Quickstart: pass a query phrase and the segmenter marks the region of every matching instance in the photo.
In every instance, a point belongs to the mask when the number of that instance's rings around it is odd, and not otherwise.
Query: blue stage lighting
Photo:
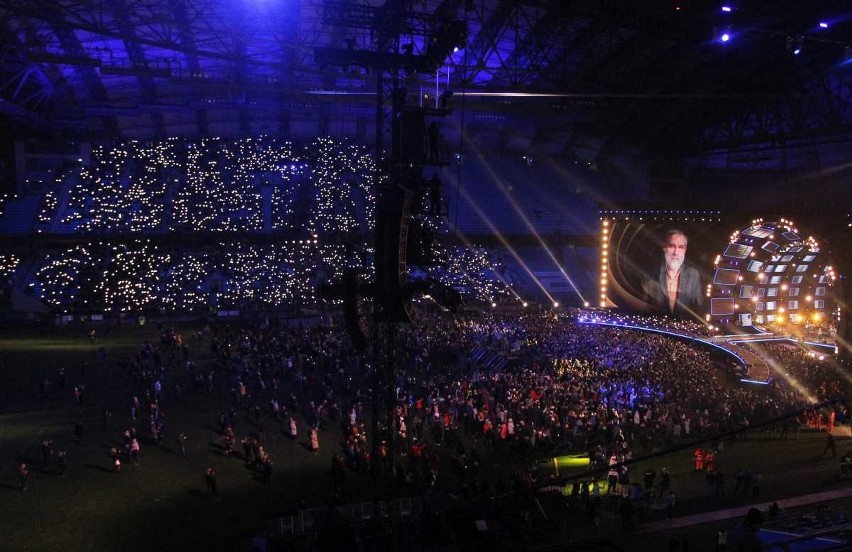
[[[827,29],[829,26],[829,24],[828,23],[823,21],[819,23],[819,27],[823,29]]]
[[[730,40],[731,36],[729,32],[724,32],[720,37],[721,42],[727,42]]]
[[[722,6],[721,9],[724,12],[729,13],[733,10],[732,9],[730,6],[724,5],[726,6]]]

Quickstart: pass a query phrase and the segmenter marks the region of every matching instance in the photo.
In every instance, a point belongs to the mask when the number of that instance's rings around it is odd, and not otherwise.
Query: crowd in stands
[[[20,258],[13,253],[0,254],[0,281],[4,281],[11,280],[20,263]]]
[[[56,190],[47,195],[37,219],[38,230],[48,227],[51,232],[110,234],[159,234],[174,232],[256,233],[278,231],[300,232],[306,229],[313,234],[328,232],[369,232],[374,221],[376,168],[373,158],[363,147],[322,137],[301,148],[267,136],[234,141],[211,139],[194,142],[176,138],[158,142],[131,141],[114,146],[94,148],[89,165],[70,168],[55,178]]]
[[[305,307],[315,307],[319,303],[318,290],[321,283],[339,281],[345,266],[362,265],[366,277],[371,279],[371,264],[354,255],[346,245],[323,245],[315,239],[285,241],[274,244],[248,244],[240,242],[220,242],[204,248],[177,248],[142,240],[118,244],[91,242],[47,254],[35,273],[35,280],[28,285],[31,294],[42,299],[57,312],[85,314],[108,312],[195,313],[227,309]],[[481,301],[490,301],[510,294],[508,284],[498,273],[503,270],[496,262],[493,252],[487,249],[455,246],[441,249],[437,254],[449,262],[426,269],[429,276],[460,292],[463,296]],[[9,268],[16,264],[10,257]]]
[[[6,204],[10,199],[14,199],[15,196],[11,196],[10,194],[0,194],[0,217],[4,215]]]
[[[133,141],[95,148],[87,165],[66,167],[56,178],[56,188],[46,194],[34,230],[48,234],[98,235],[99,240],[34,253],[42,258],[27,259],[29,282],[17,285],[58,313],[179,312],[208,312],[225,309],[316,305],[319,284],[338,281],[345,267],[357,267],[371,280],[373,248],[369,238],[375,221],[375,159],[362,147],[324,137],[302,146],[263,136],[239,140],[209,139],[193,142],[176,138],[158,142]],[[437,242],[423,245],[429,277],[469,298],[490,302],[511,294],[509,287],[518,283],[495,252],[475,247],[457,247]],[[430,237],[447,231],[438,214],[417,219]],[[0,269],[10,275],[20,261],[10,256]],[[207,237],[211,233],[224,235],[214,242]]]

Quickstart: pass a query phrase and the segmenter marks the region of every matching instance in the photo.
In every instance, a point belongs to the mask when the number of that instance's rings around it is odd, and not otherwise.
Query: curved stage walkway
[[[756,334],[738,334],[718,336],[702,336],[686,332],[682,332],[650,326],[645,326],[622,321],[615,321],[606,317],[601,317],[595,314],[584,314],[577,318],[578,322],[613,327],[631,329],[668,335],[718,349],[732,357],[742,368],[742,382],[767,385],[773,378],[772,368],[769,362],[746,345],[750,343],[781,341],[811,350],[829,348],[832,352],[822,351],[826,354],[834,354],[834,345],[827,343],[808,342],[791,337],[767,332]]]
[[[731,335],[714,338],[698,339],[700,341],[711,341],[716,344],[724,344],[724,346],[736,351],[739,358],[744,362],[747,377],[742,380],[757,383],[767,383],[772,379],[770,366],[765,359],[744,347],[739,346],[738,343],[748,341],[741,335]]]
[[[758,383],[770,382],[773,377],[773,369],[771,364],[765,359],[748,347],[748,343],[784,342],[811,351],[822,350],[822,354],[830,355],[835,353],[833,344],[825,342],[821,343],[807,341],[788,336],[775,334],[770,332],[749,335],[748,334],[719,336],[713,339],[718,343],[723,343],[727,346],[734,348],[745,361],[747,370],[747,379],[742,380]]]
[[[715,337],[704,336],[658,328],[611,321],[588,315],[577,319],[582,323],[630,329],[668,335],[718,349],[732,357],[743,369],[744,376],[741,380],[749,383],[768,384],[771,379],[770,367],[765,360],[745,348],[737,346],[736,341],[742,341],[743,335]]]

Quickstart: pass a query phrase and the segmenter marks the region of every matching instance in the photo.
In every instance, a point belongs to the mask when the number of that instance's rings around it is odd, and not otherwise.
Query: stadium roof
[[[645,2],[605,0],[323,0],[1,0],[0,11],[0,113],[15,136],[83,139],[274,135],[292,137],[329,133],[370,139],[376,127],[378,75],[383,73],[385,85],[393,74],[417,102],[452,89],[454,114],[471,141],[486,140],[501,148],[536,145],[550,153],[592,158],[606,147],[633,146],[685,156],[755,142],[783,143],[850,135],[852,80],[852,11],[848,2],[751,1],[740,4],[668,0]]]

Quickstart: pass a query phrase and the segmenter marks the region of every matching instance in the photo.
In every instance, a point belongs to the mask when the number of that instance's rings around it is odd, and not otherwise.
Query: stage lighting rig
[[[388,0],[381,6],[367,6],[351,4],[344,2],[327,2],[324,8],[323,19],[325,23],[357,30],[369,30],[371,36],[379,38],[363,48],[356,47],[356,40],[350,37],[346,41],[346,47],[318,47],[314,48],[315,62],[322,67],[335,67],[346,68],[354,66],[377,71],[403,70],[410,75],[414,73],[434,74],[452,53],[465,46],[469,34],[464,21],[439,19],[434,14],[416,13],[403,0]],[[425,53],[417,53],[417,44],[425,44]],[[408,41],[400,44],[402,37],[408,37]]]
[[[452,53],[465,47],[468,36],[468,30],[466,25],[463,21],[457,20],[453,20],[448,22],[443,23],[435,33],[430,37],[426,52],[426,62],[429,67],[436,71]]]

